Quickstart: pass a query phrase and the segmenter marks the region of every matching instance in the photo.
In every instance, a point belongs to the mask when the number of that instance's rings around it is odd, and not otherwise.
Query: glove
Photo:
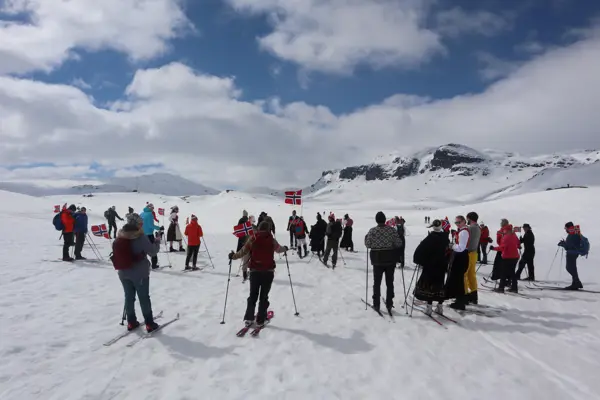
[[[487,241],[489,243],[493,243],[493,239],[492,238],[488,238]]]
[[[234,255],[234,253],[232,250],[228,255],[229,260],[232,260]]]
[[[559,247],[563,247],[565,246],[565,242],[566,241],[562,240],[557,244]]]
[[[286,246],[283,246],[284,253],[285,252],[286,252],[290,249]]]
[[[160,231],[156,231],[158,232],[155,232],[155,238],[157,239],[161,239],[162,235]]]

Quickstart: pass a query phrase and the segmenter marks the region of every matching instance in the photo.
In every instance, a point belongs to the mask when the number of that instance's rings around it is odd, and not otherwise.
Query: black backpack
[[[123,270],[131,268],[134,264],[146,257],[144,253],[134,254],[132,248],[130,240],[123,238],[116,238],[113,244],[113,252],[109,256],[110,259],[116,271],[117,270]]]

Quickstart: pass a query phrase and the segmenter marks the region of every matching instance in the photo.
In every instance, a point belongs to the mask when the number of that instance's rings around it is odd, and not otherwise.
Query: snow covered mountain
[[[372,194],[375,187],[379,196],[393,196],[405,200],[409,197],[412,203],[420,198],[426,202],[436,197],[453,198],[462,201],[479,201],[522,193],[558,188],[569,185],[600,185],[600,162],[600,151],[588,150],[573,154],[557,154],[526,157],[513,153],[503,153],[491,150],[479,151],[460,144],[448,144],[435,148],[430,148],[407,157],[394,154],[378,157],[373,163],[324,172],[319,180],[305,191],[316,196],[331,196],[337,192],[337,196],[362,196],[364,192]],[[568,170],[574,173],[563,173]]]
[[[139,192],[175,196],[193,196],[218,194],[219,191],[173,174],[163,173],[155,173],[136,177],[111,178],[105,182],[99,181],[93,181],[76,184],[69,181],[61,183],[56,181],[51,185],[46,182],[31,181],[27,182],[0,182],[0,190],[5,190],[35,196],[63,195],[74,194],[113,193]]]

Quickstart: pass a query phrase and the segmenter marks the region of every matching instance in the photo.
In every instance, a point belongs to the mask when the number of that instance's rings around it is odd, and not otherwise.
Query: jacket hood
[[[118,231],[117,237],[130,240],[134,240],[142,236],[144,236],[144,232],[142,228],[133,225],[125,224],[122,229]]]
[[[147,207],[144,207],[143,211],[146,212],[151,212],[151,209],[150,208],[146,206]]]

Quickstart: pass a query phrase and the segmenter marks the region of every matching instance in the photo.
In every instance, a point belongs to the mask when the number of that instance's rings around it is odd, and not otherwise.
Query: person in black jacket
[[[535,281],[534,261],[535,253],[535,237],[529,224],[523,224],[524,235],[520,237],[520,241],[524,246],[524,251],[521,258],[517,272],[517,278],[521,281],[521,274],[526,265],[528,269],[528,276],[527,280],[531,281]]]
[[[237,247],[236,252],[240,251],[241,249],[244,245],[248,237],[249,236],[245,236],[238,238],[238,243]],[[249,219],[248,218],[248,212],[245,210],[243,210],[243,216],[239,219],[238,224],[239,225],[247,223]]]
[[[329,214],[329,223],[326,229],[327,242],[324,256],[322,261],[327,267],[327,262],[330,254],[333,250],[332,261],[332,269],[335,269],[336,266],[339,247],[339,242],[342,235],[342,226],[340,221],[335,221],[335,214]]]
[[[433,311],[432,304],[435,300],[437,302],[436,313],[443,314],[443,303],[445,299],[444,285],[446,272],[448,268],[450,255],[449,246],[450,242],[446,234],[442,229],[440,220],[434,220],[430,227],[433,230],[428,235],[417,247],[414,253],[413,259],[414,263],[422,267],[422,273],[416,285],[414,293],[415,298],[427,302],[426,314],[431,315]]]
[[[117,230],[116,219],[118,219],[121,221],[125,221],[120,217],[116,211],[116,207],[112,205],[112,207],[108,209],[105,213],[105,216],[107,220],[109,227],[109,238],[112,237],[116,238],[117,234]],[[114,236],[111,236],[112,231],[114,228]]]
[[[395,219],[397,232],[402,242],[398,255],[399,259],[398,260],[399,268],[404,268],[405,264],[405,226],[404,226],[406,221],[401,217],[396,216]]]
[[[327,224],[322,218],[320,213],[317,213],[317,220],[316,224],[312,226],[309,236],[311,240],[310,241],[311,251],[316,252],[319,258],[319,260],[324,252]]]

